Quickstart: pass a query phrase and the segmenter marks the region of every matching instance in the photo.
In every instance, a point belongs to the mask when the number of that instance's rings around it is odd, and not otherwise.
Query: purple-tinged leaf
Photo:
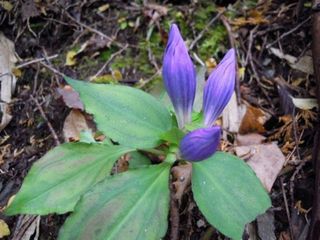
[[[220,135],[221,131],[219,126],[215,126],[210,128],[200,128],[193,131],[187,134],[182,140],[180,144],[180,150],[182,158],[186,160],[193,161],[200,161],[208,158],[215,153],[219,144],[220,140]]]
[[[236,72],[236,57],[234,49],[230,49],[219,64],[213,71],[210,75],[205,87],[204,91],[203,102],[203,108],[205,120],[204,121],[205,126],[209,127],[213,125],[215,120],[218,118],[229,101],[232,95],[234,88],[235,84]]]
[[[188,51],[182,38],[178,28],[174,23],[171,27],[169,37],[168,43],[166,48],[163,60],[163,74],[164,84],[175,110],[178,122],[179,128],[183,128],[185,124],[191,122],[191,118],[192,108],[195,96],[196,84],[196,74],[194,66],[188,53]]]

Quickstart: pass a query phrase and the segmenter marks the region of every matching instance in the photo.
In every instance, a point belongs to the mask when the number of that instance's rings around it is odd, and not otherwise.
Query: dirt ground
[[[284,160],[278,171],[274,169],[272,173],[276,178],[271,190],[272,208],[263,216],[247,227],[244,239],[264,239],[298,240],[308,239],[313,206],[315,173],[312,154],[319,148],[314,141],[318,116],[314,101],[316,97],[316,80],[312,62],[312,20],[313,6],[310,1],[267,1],[244,0],[240,1],[149,1],[89,0],[83,1],[61,0],[0,1],[0,31],[13,42],[18,60],[14,72],[18,81],[8,106],[12,119],[0,132],[0,210],[6,206],[9,200],[19,189],[25,176],[33,163],[56,145],[65,141],[64,122],[71,110],[63,100],[59,92],[65,84],[60,72],[76,79],[90,79],[95,82],[126,84],[151,91],[157,88],[161,79],[162,54],[165,47],[170,23],[176,22],[190,47],[190,53],[198,67],[202,64],[208,68],[206,75],[221,59],[226,50],[233,46],[237,49],[239,73],[236,90],[238,103],[248,107],[238,133],[227,131],[223,143],[225,149],[232,152],[240,145],[238,135],[256,134],[254,138],[263,137],[261,144],[274,142],[283,155]],[[9,227],[11,234],[3,239],[57,239],[58,232],[67,215],[29,216],[8,217],[0,212],[0,217]],[[178,210],[180,218],[179,231],[180,239],[227,239],[207,223],[195,204],[189,187],[185,192]],[[170,239],[171,223],[166,238]],[[0,119],[5,115],[0,113]]]

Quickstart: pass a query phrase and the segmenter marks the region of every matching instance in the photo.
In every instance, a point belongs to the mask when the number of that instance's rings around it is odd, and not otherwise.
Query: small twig
[[[293,229],[291,219],[288,203],[284,187],[283,184],[284,186],[283,180],[284,179],[280,178],[280,182],[283,196],[286,212],[289,224],[289,228],[291,237],[292,240],[294,240],[293,237]]]
[[[52,71],[54,73],[62,77],[65,77],[66,75],[58,70],[49,65],[42,62],[40,62],[40,64]]]
[[[311,20],[311,17],[309,17],[295,27],[293,28],[289,31],[284,33],[277,39],[271,43],[266,46],[266,48],[270,48],[273,45],[287,36],[291,34],[297,30],[307,22]]]
[[[236,50],[235,47],[235,42],[234,35],[232,31],[232,29],[229,23],[227,18],[223,15],[221,15],[220,18],[227,31],[230,45],[231,47],[232,48]],[[238,74],[238,64],[236,64],[236,79],[235,90],[237,99],[237,103],[240,104],[241,102],[240,84],[240,80]]]
[[[72,16],[66,11],[66,16],[79,25],[84,28],[90,31],[91,32],[93,32],[106,39],[112,44],[112,43],[119,47],[123,48],[124,47],[123,44],[120,43],[115,41],[116,40],[112,37],[109,37],[109,36],[96,29],[89,26],[79,21]]]
[[[154,55],[152,50],[150,46],[148,46],[148,57],[151,63],[155,68],[158,72],[160,69],[157,63]]]
[[[292,115],[292,120],[293,118],[292,122],[293,126],[294,137],[296,148],[296,152],[298,157],[298,161],[299,159],[301,162],[301,157],[299,147],[300,140],[298,136],[298,125],[295,113],[295,109],[294,108]]]
[[[28,18],[27,21],[27,25],[28,29],[33,36],[37,39],[38,37],[36,33],[34,32],[30,26],[30,22],[29,19],[31,18]]]
[[[56,54],[51,56],[35,59],[31,60],[27,62],[25,62],[16,66],[15,68],[22,68],[35,63],[41,62],[46,60],[50,60],[58,57],[60,55]]]
[[[232,29],[227,19],[224,15],[221,15],[220,18],[227,31],[228,35],[229,41],[231,48],[235,48],[235,42],[233,34]]]
[[[249,37],[249,42],[246,56],[245,65],[246,66],[248,65],[249,59],[250,57],[251,59],[252,55],[251,51],[254,40],[254,34],[257,30],[258,28],[258,24],[257,26],[253,28],[250,32]]]
[[[111,55],[110,57],[105,63],[93,77],[90,78],[93,79],[94,79],[101,74],[104,70],[116,56],[120,55],[123,51],[127,49],[128,45],[127,43],[123,48],[116,52]]]
[[[161,68],[160,70],[155,72],[152,76],[145,80],[139,82],[141,83],[137,85],[137,88],[141,89],[142,88],[148,83],[156,77],[160,75],[161,73]]]
[[[203,37],[204,33],[206,33],[211,25],[220,18],[222,14],[223,14],[225,10],[224,10],[220,12],[214,17],[209,21],[203,29],[191,43],[189,47],[189,51],[193,49],[197,42]]]
[[[196,61],[202,66],[205,66],[205,64],[195,52],[193,52],[193,56]]]
[[[275,107],[273,103],[268,94],[262,86],[259,75],[257,71],[253,61],[250,55],[249,60],[249,62],[255,78],[258,83],[259,87],[260,86],[262,87],[260,88],[262,92],[268,101],[270,105],[271,105],[274,110],[275,108]]]
[[[44,58],[34,59],[24,63],[20,64],[14,67],[18,69],[23,68],[27,66],[32,64],[41,62],[45,60],[52,59],[53,59],[59,56],[58,54],[51,56],[50,56],[46,58]],[[2,77],[8,75],[12,75],[12,73],[8,72],[1,74],[0,77]]]
[[[157,71],[161,70],[160,69],[156,61],[156,59],[150,46],[150,38],[152,34],[154,27],[154,25],[152,25],[150,29],[147,33],[146,40],[148,44],[147,43],[148,56],[149,60],[153,66],[154,66]],[[156,23],[160,31],[160,27],[158,21]]]
[[[46,116],[46,115],[42,107],[36,98],[34,98],[31,94],[31,98],[34,102],[42,117],[45,121],[50,131],[53,138],[54,138],[55,142],[56,145],[60,145],[61,144],[59,140],[58,136],[55,131],[51,124]]]

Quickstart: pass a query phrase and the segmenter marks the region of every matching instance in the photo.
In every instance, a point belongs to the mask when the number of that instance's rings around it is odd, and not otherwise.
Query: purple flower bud
[[[204,160],[208,158],[215,153],[219,144],[220,140],[220,133],[221,131],[219,126],[215,126],[210,128],[203,128],[197,129],[189,133],[181,140],[180,145],[180,152],[183,159],[191,161],[199,161]]]
[[[191,118],[192,108],[195,96],[196,84],[196,74],[194,66],[191,60],[184,42],[177,26],[174,23],[171,27],[167,46],[165,52],[163,60],[163,74],[164,84],[175,110],[179,127],[179,128],[183,128],[185,124],[191,122]]]
[[[230,49],[219,64],[211,73],[204,89],[203,101],[204,121],[205,126],[209,127],[213,125],[215,120],[218,118],[229,101],[231,97],[234,90],[236,74],[236,57],[234,49]]]

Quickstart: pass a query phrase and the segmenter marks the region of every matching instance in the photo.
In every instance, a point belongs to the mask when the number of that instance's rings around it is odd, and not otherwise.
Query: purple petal
[[[185,124],[191,122],[191,118],[192,108],[195,96],[196,84],[196,74],[194,66],[188,53],[188,51],[182,38],[178,28],[174,23],[171,27],[169,37],[168,43],[166,48],[163,60],[163,74],[164,84],[175,110],[178,122],[179,128],[183,128]]]
[[[189,133],[181,140],[180,147],[180,152],[183,159],[191,161],[200,161],[208,158],[215,153],[219,144],[220,140],[220,133],[221,131],[219,126],[215,126],[210,128],[203,128],[197,129]]]
[[[234,49],[230,49],[219,64],[213,71],[210,75],[208,80],[204,89],[203,101],[204,121],[205,126],[209,127],[213,125],[215,120],[218,118],[229,101],[231,97],[234,90],[236,74],[236,57]]]

